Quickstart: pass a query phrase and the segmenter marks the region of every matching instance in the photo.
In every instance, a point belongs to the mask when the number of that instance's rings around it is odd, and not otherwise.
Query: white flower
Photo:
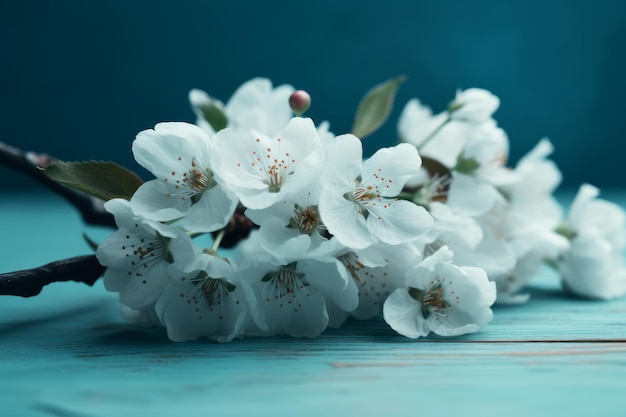
[[[448,108],[451,118],[476,123],[481,123],[491,118],[494,112],[498,109],[500,102],[499,98],[494,95],[490,92],[486,90],[477,88],[471,88],[463,91],[458,90],[455,98]]]
[[[131,206],[137,214],[153,220],[162,221],[178,220],[183,217],[182,224],[188,231],[199,232],[208,232],[217,230],[226,225],[235,210],[237,202],[236,198],[217,182],[210,165],[211,140],[199,127],[186,123],[170,122],[157,124],[154,128],[139,133],[133,144],[133,153],[138,163],[153,173],[157,178],[142,185],[131,198]]]
[[[406,288],[397,289],[389,297],[383,307],[384,320],[397,332],[411,338],[426,336],[431,332],[443,336],[455,336],[477,331],[492,320],[492,312],[490,308],[496,298],[496,290],[494,282],[489,282],[483,269],[468,267],[459,267],[451,263],[453,253],[444,246],[406,274]]]
[[[508,184],[514,181],[516,177],[511,170],[505,167],[507,161],[509,149],[509,141],[505,131],[498,127],[496,123],[492,118],[483,123],[476,125],[469,129],[467,142],[460,155],[454,169],[484,180],[492,184],[499,186]]]
[[[515,180],[499,188],[507,196],[508,204],[499,217],[501,217],[504,225],[504,235],[508,244],[514,252],[517,259],[514,270],[507,276],[497,281],[498,293],[498,302],[513,302],[528,299],[528,295],[517,297],[511,296],[528,283],[543,267],[546,260],[556,260],[569,246],[568,240],[555,232],[562,219],[562,210],[560,205],[552,195],[561,180],[561,174],[554,162],[546,158],[554,151],[552,145],[547,139],[543,139],[526,155],[518,163],[512,173]]]
[[[566,288],[575,294],[585,297],[603,299],[608,299],[620,296],[626,293],[626,269],[623,259],[623,253],[626,237],[626,217],[623,210],[619,206],[604,200],[595,198],[599,195],[599,189],[585,183],[580,189],[572,205],[567,219],[562,229],[564,233],[572,236],[570,249],[566,251],[559,263]]]
[[[186,341],[204,337],[221,342],[228,342],[237,337],[241,337],[252,319],[264,325],[255,307],[255,301],[247,283],[238,279],[232,262],[206,253],[194,253],[195,261],[183,264],[177,261],[170,269],[173,278],[156,304],[156,311],[167,331],[169,338],[174,341]]]
[[[421,104],[419,100],[413,98],[405,106],[398,121],[398,130],[401,141],[409,143],[417,147],[422,157],[428,157],[436,160],[449,168],[453,168],[457,164],[458,157],[466,143],[473,126],[467,123],[455,120],[448,120],[448,115],[445,111],[434,116],[429,108]]]
[[[396,199],[406,181],[419,172],[421,160],[415,148],[408,144],[401,144],[391,148],[381,148],[368,161],[362,162],[362,149],[360,140],[352,135],[343,135],[336,138],[329,152],[322,176],[322,190],[319,207],[322,219],[328,230],[341,244],[354,249],[364,248],[378,241],[393,244],[397,244],[414,241],[429,230],[433,223],[432,218],[425,209],[407,201]]]
[[[381,312],[383,304],[391,292],[400,287],[404,284],[404,277],[407,271],[415,266],[421,260],[421,256],[411,244],[392,246],[382,244],[378,244],[357,252],[349,251],[337,257],[345,267],[356,284],[359,292],[359,303],[357,308],[349,314],[360,320],[367,320],[375,317]],[[374,249],[379,253],[379,257],[384,256],[384,264],[371,255]]]
[[[278,135],[272,138],[252,132],[240,132],[230,129],[224,129],[217,134],[217,152],[213,155],[212,162],[215,170],[239,198],[246,207],[254,209],[265,208],[283,199],[286,194],[299,192],[318,179],[322,165],[323,155],[319,137],[311,119],[293,118]]]
[[[211,101],[217,106],[222,108],[228,120],[228,127],[243,130],[252,129],[268,136],[274,136],[285,126],[293,114],[289,104],[289,98],[295,89],[289,85],[281,85],[273,88],[271,80],[264,78],[254,78],[239,86],[224,108],[219,101],[209,97],[204,91],[195,89],[190,92],[189,97],[192,106],[198,117],[198,124],[204,129],[211,133],[215,132],[204,119],[199,108],[205,103]]]
[[[422,241],[427,244],[436,241],[446,242],[446,244],[458,242],[471,249],[476,248],[483,238],[483,230],[476,220],[465,214],[456,213],[447,205],[437,202],[432,202],[430,205],[430,213],[433,217],[434,221],[434,225]]]
[[[242,276],[246,276],[257,299],[257,305],[266,318],[267,330],[259,329],[250,333],[268,336],[284,333],[294,337],[316,337],[326,329],[329,320],[325,298],[329,299],[344,311],[350,311],[357,307],[358,299],[356,285],[348,278],[346,270],[337,259],[326,257],[327,258],[305,259],[285,265],[278,265],[274,263],[252,264],[246,271],[242,271]]]
[[[483,215],[493,208],[498,203],[503,203],[504,199],[502,195],[495,186],[479,178],[456,172],[454,172],[448,191],[447,196],[446,203],[455,213],[467,215],[473,217],[478,217]]]
[[[120,293],[121,301],[132,309],[139,310],[155,302],[167,285],[170,279],[167,270],[173,259],[169,246],[170,242],[189,240],[186,234],[173,227],[144,219],[132,212],[130,205],[125,199],[113,199],[104,204],[107,211],[113,214],[119,229],[99,245],[96,254],[98,260],[102,265],[107,267],[104,274],[104,283],[107,290]]]
[[[623,209],[619,206],[615,204],[605,200],[597,198],[600,193],[600,189],[588,184],[583,184],[580,188],[570,208],[566,223],[566,227],[578,235],[583,236],[588,234],[598,236],[604,239],[616,250],[621,251],[626,244],[626,216]]]
[[[260,226],[260,243],[263,248],[278,260],[285,262],[294,259],[308,257],[327,256],[333,254],[339,245],[336,239],[329,239],[325,226],[322,222],[318,209],[319,197],[319,187],[315,184],[309,191],[303,191],[295,194],[291,194],[285,199],[265,209],[257,210],[248,209],[245,213],[252,221]]]

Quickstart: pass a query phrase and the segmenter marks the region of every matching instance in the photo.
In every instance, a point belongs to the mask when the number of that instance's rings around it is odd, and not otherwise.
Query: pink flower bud
[[[306,91],[302,90],[297,90],[293,92],[289,98],[289,104],[294,113],[299,116],[306,112],[309,108],[311,103],[311,97]]]

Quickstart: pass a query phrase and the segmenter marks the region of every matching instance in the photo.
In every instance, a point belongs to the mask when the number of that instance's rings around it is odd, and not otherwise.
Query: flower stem
[[[438,134],[443,128],[443,127],[449,123],[451,119],[449,115],[445,121],[441,124],[428,135],[422,142],[422,143],[417,146],[418,151],[420,151]]]
[[[226,228],[220,230],[216,237],[213,245],[211,249],[212,251],[217,252],[218,247],[219,248],[222,241],[226,233]]]

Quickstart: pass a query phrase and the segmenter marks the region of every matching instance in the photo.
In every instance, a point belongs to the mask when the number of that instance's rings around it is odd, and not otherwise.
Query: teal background
[[[190,88],[198,87],[225,101],[241,83],[255,76],[268,76],[276,83],[288,83],[311,92],[314,103],[309,115],[318,121],[329,120],[334,133],[348,132],[358,100],[373,85],[403,72],[409,77],[399,93],[390,123],[366,141],[366,153],[395,142],[397,116],[408,99],[418,97],[437,111],[443,109],[458,88],[483,87],[501,97],[502,105],[495,117],[511,138],[511,162],[515,162],[543,136],[549,137],[557,147],[554,158],[564,173],[565,184],[574,187],[585,181],[603,187],[626,186],[622,165],[624,151],[626,3],[619,1],[427,1],[235,1],[40,1],[3,1],[0,5],[0,116],[1,140],[29,150],[45,151],[65,160],[110,159],[137,170],[129,148],[136,133],[164,120],[194,120],[186,98]],[[28,187],[33,183],[0,167],[0,187]]]

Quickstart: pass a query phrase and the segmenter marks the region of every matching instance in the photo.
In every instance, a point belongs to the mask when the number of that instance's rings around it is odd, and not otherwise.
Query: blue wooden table
[[[494,308],[494,321],[479,333],[451,339],[436,338],[414,341],[397,335],[381,320],[350,322],[339,330],[330,330],[314,341],[282,337],[236,341],[224,345],[201,341],[181,344],[169,342],[163,330],[138,328],[121,320],[117,296],[107,292],[99,281],[93,288],[77,283],[59,283],[48,286],[35,298],[0,297],[0,416],[115,416],[119,415],[174,416],[184,415],[299,416],[444,415],[467,416],[626,416],[626,299],[604,302],[581,301],[563,296],[556,276],[545,273],[533,285],[529,304]],[[55,260],[91,252],[80,235],[84,230],[100,241],[111,231],[84,227],[73,208],[54,195],[39,190],[29,194],[3,194],[0,198],[0,272],[29,268]],[[609,196],[624,204],[626,193],[614,193]]]

